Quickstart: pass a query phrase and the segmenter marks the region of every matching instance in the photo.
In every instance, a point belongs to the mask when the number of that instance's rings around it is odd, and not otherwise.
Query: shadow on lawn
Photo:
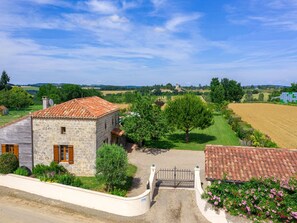
[[[189,133],[189,142],[192,143],[194,142],[200,144],[205,144],[209,142],[218,139],[214,136],[200,133]],[[186,143],[185,140],[185,134],[183,133],[173,133],[175,134],[171,134],[167,137],[168,139],[169,140],[175,143]]]

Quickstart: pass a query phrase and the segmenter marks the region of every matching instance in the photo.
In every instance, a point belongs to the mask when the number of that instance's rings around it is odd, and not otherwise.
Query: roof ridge
[[[214,147],[229,148],[233,148],[248,149],[265,150],[276,150],[281,151],[285,150],[286,151],[290,151],[297,152],[297,148],[292,149],[288,148],[277,148],[261,147],[245,146],[231,146],[217,145],[207,144],[205,147],[205,148],[210,147]]]

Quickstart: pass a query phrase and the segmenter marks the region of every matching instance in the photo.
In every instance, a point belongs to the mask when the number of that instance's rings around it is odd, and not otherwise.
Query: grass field
[[[21,86],[21,88],[23,88],[25,90],[33,90],[38,91],[39,89],[39,87],[31,86]]]
[[[297,148],[297,107],[293,106],[282,105],[261,103],[244,103],[242,104],[230,104],[229,106],[237,115],[241,116],[243,120],[251,124],[253,128],[257,129],[266,134],[281,147],[286,148]]]
[[[225,145],[240,145],[239,140],[236,135],[223,117],[219,115],[214,115],[214,123],[215,124],[204,130],[195,129],[191,131],[190,136],[190,142],[185,144],[185,132],[177,131],[168,135],[168,136],[163,139],[159,141],[152,141],[145,144],[149,147],[156,148],[172,149],[187,150],[204,150],[206,144]]]
[[[0,116],[0,126],[1,126],[5,124],[13,121],[17,119],[27,115],[31,112],[33,112],[42,109],[42,105],[32,105],[27,108],[19,110],[10,110],[8,115],[2,116]]]

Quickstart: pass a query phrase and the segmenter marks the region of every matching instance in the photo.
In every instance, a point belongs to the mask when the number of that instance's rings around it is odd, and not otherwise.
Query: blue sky
[[[187,85],[209,84],[212,77],[227,77],[240,81],[243,85],[252,84],[278,84],[287,85],[297,81],[297,0],[219,0],[213,1],[199,0],[61,0],[0,0],[0,70],[5,69],[11,77],[13,83],[24,84],[41,82],[126,85],[146,85],[167,83]]]

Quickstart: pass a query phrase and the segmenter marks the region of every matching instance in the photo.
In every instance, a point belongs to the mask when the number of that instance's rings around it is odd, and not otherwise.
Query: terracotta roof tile
[[[35,112],[31,115],[35,118],[77,118],[94,119],[98,118],[115,111],[120,110],[117,106],[101,98],[96,96],[93,97],[81,98],[71,100],[54,106],[46,109]]]
[[[297,150],[264,148],[227,146],[221,146],[207,145],[205,151],[205,176],[207,180],[222,180],[225,173],[227,180],[233,181],[244,182],[248,181],[253,177],[275,177],[279,179],[287,179],[297,173]]]

